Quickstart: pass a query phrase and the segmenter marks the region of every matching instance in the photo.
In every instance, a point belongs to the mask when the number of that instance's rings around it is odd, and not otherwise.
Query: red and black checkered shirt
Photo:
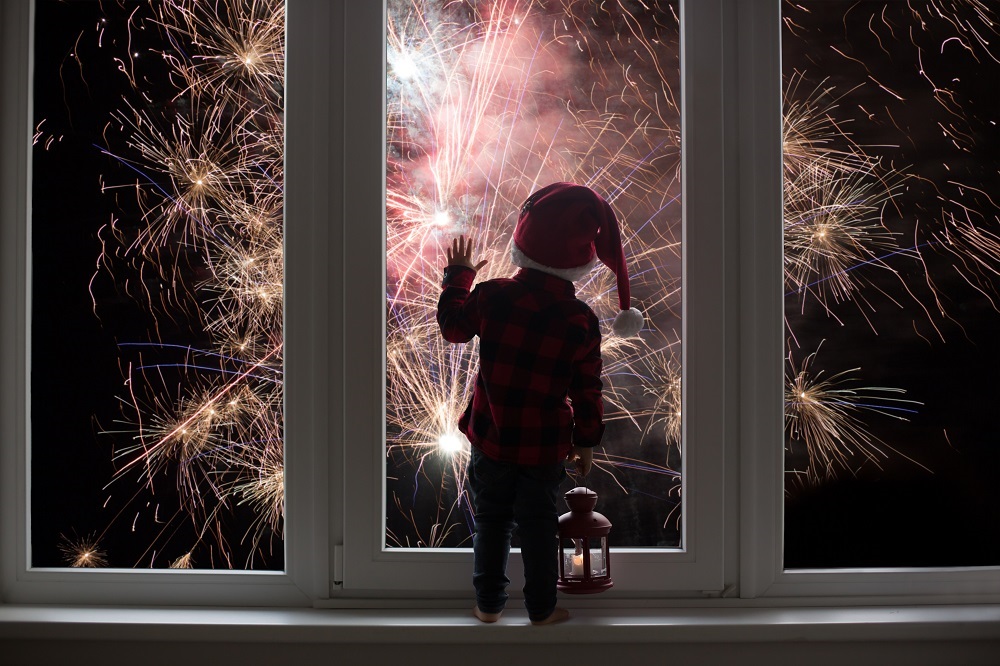
[[[463,343],[480,336],[480,365],[471,402],[459,421],[459,428],[476,448],[492,459],[524,465],[538,465],[558,462],[566,458],[572,446],[592,447],[600,443],[604,431],[601,371],[601,338],[597,317],[587,305],[575,297],[574,283],[533,269],[521,269],[513,278],[488,280],[479,284],[470,292],[476,272],[464,266],[447,267],[436,317],[443,335],[448,342]]]

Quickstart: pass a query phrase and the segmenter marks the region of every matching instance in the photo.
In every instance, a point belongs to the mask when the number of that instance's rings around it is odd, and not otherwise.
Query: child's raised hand
[[[452,241],[452,246],[446,250],[446,254],[448,262],[448,266],[465,266],[477,272],[488,262],[485,258],[477,263],[473,263],[473,248],[474,244],[471,236],[467,241],[465,236],[462,235]]]

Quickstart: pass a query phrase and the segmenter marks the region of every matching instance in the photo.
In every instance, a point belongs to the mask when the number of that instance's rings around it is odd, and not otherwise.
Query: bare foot
[[[496,622],[500,619],[502,612],[494,613],[487,613],[480,610],[478,605],[474,607],[473,612],[474,616],[482,622],[487,623],[492,623]]]
[[[570,615],[569,611],[560,607],[556,607],[552,613],[549,616],[542,620],[535,621],[531,621],[531,625],[545,625],[563,622],[569,619]]]

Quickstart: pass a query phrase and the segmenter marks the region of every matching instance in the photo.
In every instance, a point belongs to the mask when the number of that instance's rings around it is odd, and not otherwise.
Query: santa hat
[[[600,259],[616,276],[620,311],[616,317],[612,329],[619,337],[632,337],[642,328],[644,320],[641,311],[631,307],[629,280],[617,219],[610,205],[599,195],[588,187],[558,181],[533,193],[522,206],[513,237],[511,249],[512,261],[517,266],[537,269],[571,281],[584,277]]]

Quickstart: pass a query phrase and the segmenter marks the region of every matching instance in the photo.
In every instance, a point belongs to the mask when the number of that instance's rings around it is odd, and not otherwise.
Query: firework
[[[809,293],[826,306],[851,300],[859,288],[858,269],[865,266],[886,267],[879,258],[899,250],[898,237],[881,224],[881,210],[896,188],[885,186],[886,177],[876,178],[868,171],[856,171],[846,174],[830,171],[828,163],[815,168],[803,168],[785,183],[784,257],[786,290],[798,294]]]
[[[838,470],[849,470],[856,460],[861,459],[879,467],[888,457],[889,446],[870,433],[861,416],[865,411],[904,420],[915,412],[919,402],[896,397],[905,394],[904,390],[896,388],[859,386],[857,376],[858,368],[839,372],[826,377],[824,371],[814,368],[818,350],[807,356],[799,365],[789,353],[786,369],[785,408],[786,432],[793,446],[800,441],[806,446],[809,464],[805,472],[807,479],[812,482],[835,477]]]
[[[838,330],[857,316],[846,317],[840,307],[850,304],[876,334],[893,311],[912,317],[913,334],[930,345],[944,341],[949,330],[967,331],[957,316],[966,306],[954,295],[969,286],[995,310],[999,304],[997,283],[1000,249],[995,230],[997,206],[971,158],[982,151],[976,142],[990,134],[982,127],[996,124],[981,115],[968,63],[996,64],[997,9],[984,2],[937,2],[871,5],[846,2],[830,5],[830,26],[848,46],[832,45],[825,58],[788,58],[784,111],[784,152],[786,329],[789,339],[786,435],[790,449],[806,450],[805,469],[791,469],[813,484],[824,481],[838,470],[849,470],[904,453],[875,438],[867,428],[883,390],[859,398],[865,391],[815,399],[811,389],[822,391],[844,382],[862,387],[861,369],[824,378],[806,370],[811,354],[799,369],[794,363],[793,349],[816,349],[827,334],[810,312],[824,313]],[[826,38],[824,21],[812,21],[806,6],[787,3],[784,18],[787,36],[807,41]],[[887,78],[899,62],[913,62],[915,75],[905,87],[895,88],[908,77]],[[811,85],[806,66],[817,66],[823,80]],[[868,46],[881,57],[857,58]],[[912,117],[919,103],[921,117]],[[837,349],[841,358],[851,352]],[[879,415],[902,413],[891,409]]]
[[[192,569],[194,563],[192,553],[189,552],[174,560],[170,563],[169,568],[174,569]]]
[[[785,80],[784,93],[782,136],[782,155],[785,177],[792,180],[805,171],[819,171],[842,177],[858,172],[871,172],[877,165],[877,160],[865,153],[863,147],[853,144],[843,122],[839,121],[835,116],[841,102],[851,92],[837,93],[835,86],[824,81],[810,89],[802,90],[809,87],[803,72],[796,72]]]
[[[609,434],[595,467],[622,496],[636,491],[637,482],[665,505],[663,523],[680,514],[681,352],[680,137],[677,3],[646,7],[628,2],[412,2],[389,2],[386,152],[386,461],[389,546],[467,546],[470,524],[464,477],[469,444],[455,426],[471,395],[477,360],[477,344],[450,345],[441,340],[434,320],[445,246],[458,233],[474,233],[488,262],[478,279],[511,275],[508,248],[519,205],[538,187],[557,180],[581,182],[605,194],[620,218],[635,299],[648,316],[640,339],[604,338],[604,376]],[[179,507],[154,520],[163,526],[146,552],[185,552],[168,566],[231,561],[233,548],[222,524],[233,511],[246,512],[246,563],[282,536],[284,501],[282,388],[283,230],[283,4],[272,0],[236,0],[214,3],[171,0],[131,25],[162,34],[161,58],[173,87],[162,103],[154,101],[130,57],[119,60],[134,92],[109,125],[103,144],[109,161],[127,169],[135,181],[104,185],[110,196],[134,196],[139,214],[115,218],[103,230],[98,275],[111,275],[123,294],[143,303],[154,321],[148,339],[121,343],[126,413],[116,433],[114,490],[132,482],[149,491],[171,484]],[[800,71],[785,83],[785,279],[790,337],[796,334],[794,316],[815,301],[831,319],[845,303],[873,312],[872,290],[899,302],[872,274],[888,275],[927,313],[944,311],[920,250],[928,243],[891,225],[886,218],[914,179],[856,136],[847,107],[856,89],[839,90],[827,79],[812,87]],[[867,430],[866,417],[907,415],[916,403],[900,399],[901,389],[865,387],[857,369],[828,375],[816,369],[815,351],[799,364],[788,356],[786,428],[790,446],[804,446],[810,483],[897,453]],[[985,218],[951,212],[936,217],[931,246],[951,255],[968,283],[991,295],[1000,247]],[[994,10],[975,2],[982,25],[950,20],[958,5],[939,2],[909,9],[915,26],[948,25],[952,35],[944,44],[989,59]],[[613,276],[599,269],[577,287],[606,326],[617,311]],[[958,97],[924,69],[940,106],[956,119],[941,128],[960,149],[972,141]],[[72,563],[105,560],[95,537],[63,551]],[[898,271],[900,262],[922,271],[930,295],[917,296]],[[184,521],[193,527],[191,542],[165,548]],[[889,41],[899,27],[883,17],[869,28]],[[895,126],[890,109],[858,112]],[[48,150],[58,143],[39,126],[34,141]],[[943,198],[959,207],[963,195],[949,193]],[[868,82],[891,97],[895,92],[877,81]]]
[[[469,445],[455,424],[471,398],[477,363],[477,344],[452,345],[442,341],[435,319],[445,247],[459,233],[473,234],[487,263],[477,279],[511,276],[509,244],[519,205],[537,188],[554,181],[577,181],[604,193],[617,211],[632,275],[632,297],[641,303],[650,323],[641,340],[622,341],[606,334],[604,345],[607,419],[624,425],[616,441],[605,441],[607,456],[601,467],[628,492],[634,490],[615,472],[660,449],[643,450],[642,440],[667,428],[656,392],[667,389],[649,365],[679,355],[676,332],[680,327],[679,118],[674,89],[678,85],[676,12],[669,5],[635,14],[622,4],[500,2],[438,4],[421,1],[389,4],[388,45],[387,204],[387,472],[392,480],[410,480],[389,490],[388,504],[400,517],[386,540],[391,545],[457,545],[468,541],[470,521],[463,485]],[[576,287],[607,327],[617,311],[613,274],[598,269]],[[676,478],[655,490],[665,496]]]
[[[105,131],[103,153],[137,178],[131,187],[139,213],[116,218],[102,233],[103,249],[94,282],[106,275],[151,314],[150,338],[120,343],[126,378],[125,412],[116,430],[105,432],[116,442],[113,490],[134,482],[155,496],[170,479],[177,494],[177,510],[161,512],[162,499],[155,502],[153,524],[160,525],[145,553],[155,565],[188,568],[220,558],[232,567],[232,541],[222,524],[239,511],[246,526],[246,567],[276,539],[281,540],[284,506],[282,376],[283,342],[283,152],[284,3],[276,0],[239,0],[207,4],[176,0],[138,8],[129,16],[129,31],[150,31],[160,36],[162,47],[152,49],[164,66],[167,78],[156,85],[138,73],[134,53],[118,60],[133,89]],[[168,562],[156,561],[186,519],[193,537],[185,555]],[[121,199],[124,186],[106,183],[103,190]],[[209,547],[209,558],[195,555],[201,547]]]
[[[98,539],[93,534],[82,538],[71,538],[61,535],[61,541],[59,548],[69,566],[76,568],[98,568],[108,566],[107,553],[99,547]]]

